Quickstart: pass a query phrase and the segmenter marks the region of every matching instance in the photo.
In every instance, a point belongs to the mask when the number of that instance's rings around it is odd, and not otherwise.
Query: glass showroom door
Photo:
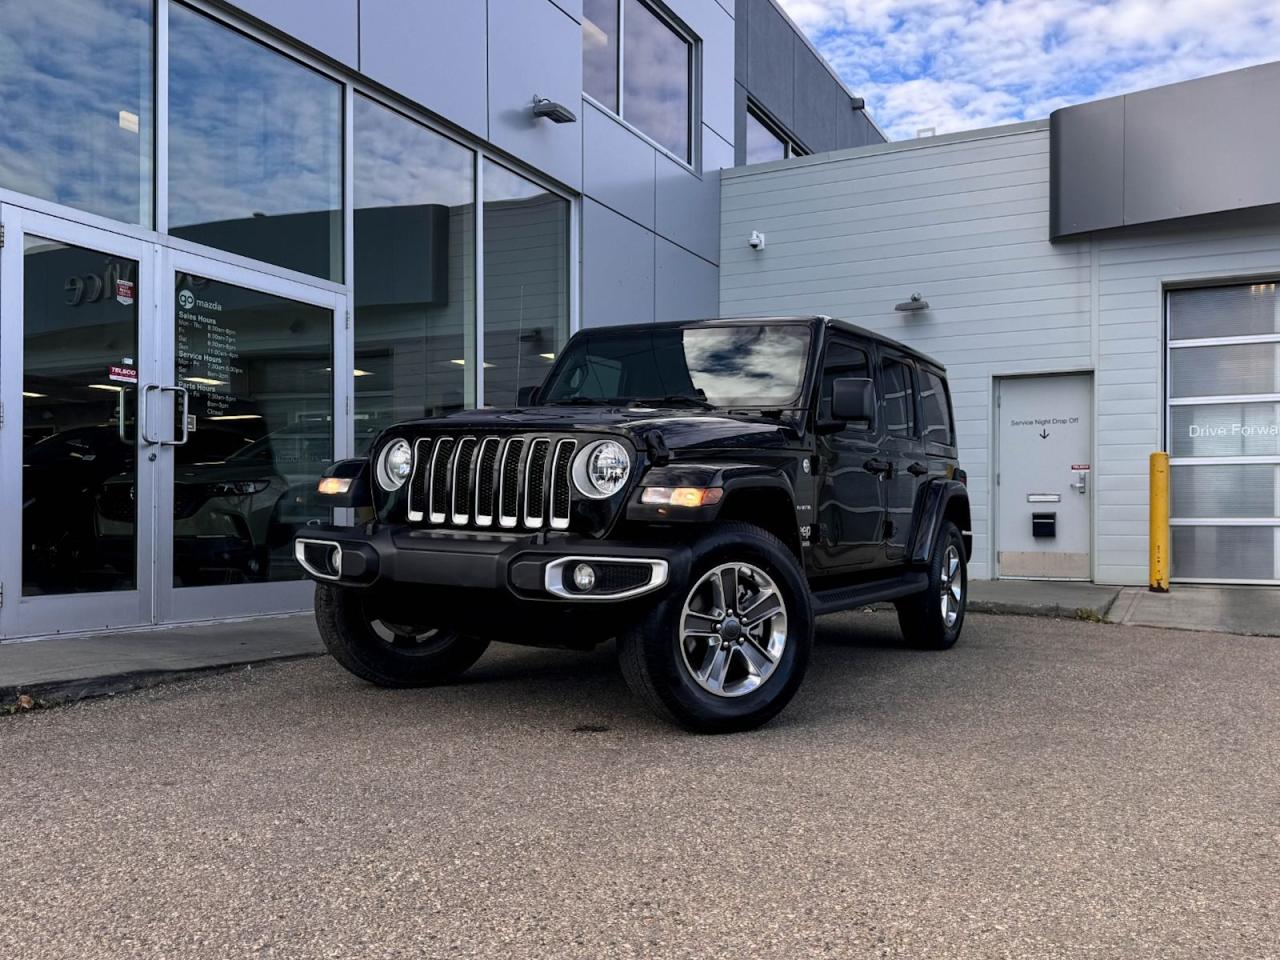
[[[348,410],[349,388],[351,365],[350,348],[345,327],[346,297],[330,289],[274,277],[178,251],[165,252],[159,301],[164,344],[157,392],[165,393],[174,429],[160,456],[157,538],[157,620],[178,621],[301,610],[311,606],[313,589],[292,557],[293,534],[309,523],[330,521],[330,512],[315,496],[316,480],[338,451],[345,455],[350,443],[347,417],[334,418],[335,410]]]
[[[150,622],[153,610],[153,543],[151,532],[156,496],[155,461],[145,440],[149,397],[141,385],[154,381],[158,368],[153,349],[155,282],[152,245],[7,205],[0,207],[5,239],[0,252],[0,533],[0,637],[16,637],[127,626]]]

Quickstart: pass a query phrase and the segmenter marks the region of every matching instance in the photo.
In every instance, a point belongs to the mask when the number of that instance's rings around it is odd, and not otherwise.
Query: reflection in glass
[[[699,403],[737,407],[785,407],[796,403],[808,360],[809,330],[804,326],[737,324],[713,327],[612,330],[593,330],[578,334],[539,400],[546,403],[564,403],[579,400],[639,400]]]
[[[516,405],[520,388],[540,385],[567,337],[569,317],[569,201],[487,160],[484,167],[483,253],[484,257],[484,405],[498,407]]]
[[[331,280],[342,280],[342,89],[338,83],[257,42],[177,3],[170,3],[169,229],[173,235]]]
[[[784,159],[788,156],[787,143],[779,137],[749,110],[746,115],[746,152],[745,163],[752,164]]]
[[[690,112],[691,44],[640,0],[624,0],[624,70],[623,115],[626,120],[681,158],[690,161]]]
[[[583,91],[613,112],[618,112],[618,0],[583,0]]]
[[[33,237],[24,240],[22,546],[24,596],[136,588],[136,440],[138,307],[136,302],[137,262]]]
[[[1171,575],[1179,579],[1209,579],[1223,581],[1280,580],[1280,527],[1260,526],[1174,526],[1171,530]]]
[[[1168,298],[1170,340],[1280,334],[1280,299],[1275,282],[1249,284],[1169,291]]]
[[[475,405],[473,369],[475,361],[474,152],[370,100],[357,95],[354,108],[355,134],[355,419],[357,451],[364,452],[381,429],[399,420],[437,415]]]
[[[146,226],[152,225],[153,82],[153,24],[151,0],[4,0],[0,14],[0,186],[110,218]]]
[[[884,393],[884,408],[886,420],[886,429],[891,433],[913,435],[915,428],[915,399],[910,370],[903,364],[894,360],[885,360],[882,365],[882,382]]]
[[[302,574],[292,557],[291,537],[311,520],[328,520],[331,512],[316,500],[315,479],[332,460],[332,311],[203,277],[176,275],[176,384],[189,390],[189,441],[176,449],[174,488],[174,586],[298,579]]]

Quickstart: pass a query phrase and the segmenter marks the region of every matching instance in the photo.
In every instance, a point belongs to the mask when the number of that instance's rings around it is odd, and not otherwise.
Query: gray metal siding
[[[1263,217],[1147,227],[1053,243],[1049,239],[1049,124],[1034,123],[728,171],[722,180],[721,311],[726,314],[817,312],[839,316],[917,346],[948,365],[963,466],[969,471],[975,534],[974,577],[991,576],[993,377],[1084,369],[1095,371],[1094,574],[1099,582],[1144,584],[1147,575],[1148,455],[1161,448],[1163,433],[1163,285],[1206,279],[1280,274],[1280,227]],[[924,314],[895,313],[892,306],[918,290],[931,304]],[[745,242],[753,229],[766,233],[766,248],[757,254]]]
[[[359,53],[357,44],[360,0],[238,0],[236,5],[247,13],[274,28],[333,59],[352,67],[357,67]]]

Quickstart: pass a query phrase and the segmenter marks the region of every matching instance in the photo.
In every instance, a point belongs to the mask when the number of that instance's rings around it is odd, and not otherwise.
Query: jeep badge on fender
[[[944,369],[926,356],[879,335],[824,317],[718,320],[591,329],[572,336],[541,386],[517,410],[479,410],[397,424],[379,435],[367,458],[334,463],[317,487],[332,506],[355,509],[356,526],[310,526],[295,540],[295,556],[316,584],[316,617],[326,647],[351,673],[381,686],[410,687],[450,682],[477,661],[491,641],[586,650],[614,637],[629,687],[657,712],[696,732],[726,732],[757,727],[778,713],[794,695],[809,663],[816,615],[893,600],[904,635],[922,648],[945,649],[956,643],[965,617],[970,512]]]

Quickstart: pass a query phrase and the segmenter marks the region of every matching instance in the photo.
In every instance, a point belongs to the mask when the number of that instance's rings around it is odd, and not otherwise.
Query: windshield
[[[577,335],[567,347],[560,363],[540,395],[541,404],[600,401],[707,404],[719,407],[789,407],[798,402],[807,361],[810,333],[808,326],[771,324],[734,325],[618,331],[600,330]]]

